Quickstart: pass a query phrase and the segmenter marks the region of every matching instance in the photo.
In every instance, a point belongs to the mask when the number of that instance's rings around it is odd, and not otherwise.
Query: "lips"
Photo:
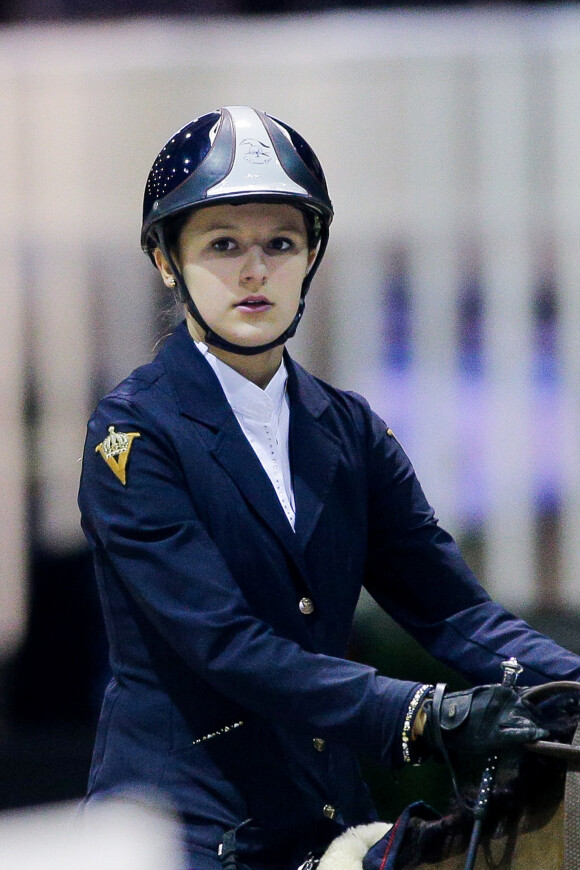
[[[269,310],[273,304],[267,297],[261,295],[259,296],[252,295],[245,298],[235,305],[236,308],[246,311],[257,312],[263,312]]]

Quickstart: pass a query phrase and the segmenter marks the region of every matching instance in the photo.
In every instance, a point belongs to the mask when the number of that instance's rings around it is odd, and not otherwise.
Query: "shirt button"
[[[299,608],[301,613],[305,615],[309,615],[313,613],[315,608],[313,603],[311,599],[307,597],[303,597],[299,603]]]
[[[336,808],[333,806],[328,804],[323,807],[323,815],[327,818],[331,820],[335,818],[336,814]]]
[[[325,740],[322,738],[313,738],[313,745],[315,750],[319,752],[320,752],[324,751],[325,747]]]

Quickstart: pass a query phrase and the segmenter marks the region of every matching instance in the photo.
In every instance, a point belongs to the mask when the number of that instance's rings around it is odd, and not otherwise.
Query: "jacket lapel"
[[[290,401],[290,457],[296,506],[296,533],[302,548],[306,546],[313,533],[325,503],[336,472],[341,452],[341,444],[337,437],[322,424],[320,419],[330,404],[330,399],[315,379],[286,355],[285,359],[288,371],[288,393]]]
[[[298,540],[287,519],[269,479],[254,451],[243,433],[227,400],[217,377],[195,345],[184,324],[180,324],[161,351],[160,358],[173,384],[182,414],[204,425],[202,435],[210,452],[235,483],[244,498],[267,526],[271,529],[297,564],[301,572],[305,572],[302,556]]]
[[[319,420],[330,404],[330,399],[315,379],[285,354],[285,360],[288,372],[288,393],[290,404],[290,457],[296,506],[296,531],[292,530],[271,484],[255,453],[243,433],[226,399],[218,379],[189,335],[186,325],[182,323],[168,340],[160,353],[160,359],[169,375],[179,402],[181,413],[204,426],[204,439],[211,453],[234,482],[247,502],[274,533],[292,557],[304,576],[306,572],[302,553],[314,530],[335,475],[341,451],[341,445],[337,437],[325,428]]]
[[[246,500],[259,515],[265,524],[272,530],[298,563],[301,570],[304,574],[304,568],[296,535],[287,518],[270,481],[265,471],[232,412],[231,417],[225,423],[216,439],[211,452],[232,479]]]

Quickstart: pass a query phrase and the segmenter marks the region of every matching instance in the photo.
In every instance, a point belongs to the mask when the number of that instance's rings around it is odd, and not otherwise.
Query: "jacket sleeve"
[[[369,411],[367,432],[369,456],[369,556],[366,586],[377,602],[432,654],[475,683],[498,683],[501,679],[500,662],[514,655],[525,668],[520,681],[522,685],[532,685],[558,679],[580,679],[580,658],[534,630],[523,621],[490,599],[464,561],[453,538],[438,525],[405,452],[380,418]]]
[[[147,414],[125,399],[105,399],[89,423],[79,498],[83,527],[91,546],[108,565],[148,620],[194,672],[227,697],[267,719],[351,745],[393,767],[402,762],[401,736],[405,714],[419,684],[380,677],[374,669],[338,658],[307,652],[290,639],[275,634],[271,627],[253,614],[223,557],[195,512],[177,453],[157,425],[147,421]],[[134,433],[125,468],[125,484],[114,471],[118,457],[107,463],[101,447],[112,423],[115,433]]]

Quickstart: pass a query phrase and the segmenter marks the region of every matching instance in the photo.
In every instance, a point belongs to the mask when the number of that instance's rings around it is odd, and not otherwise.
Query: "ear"
[[[160,272],[163,280],[166,286],[171,288],[175,287],[175,279],[172,271],[166,258],[159,247],[154,249],[153,254],[155,264]]]

